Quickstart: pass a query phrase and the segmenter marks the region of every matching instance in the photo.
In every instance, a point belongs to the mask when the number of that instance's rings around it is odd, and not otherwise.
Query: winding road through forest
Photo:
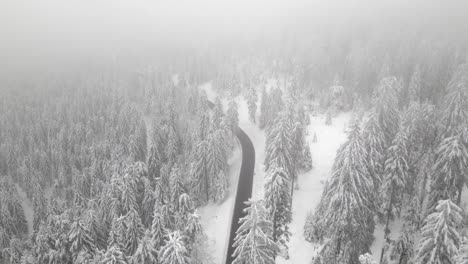
[[[242,162],[236,193],[234,209],[232,216],[226,260],[225,264],[231,264],[234,259],[233,254],[235,249],[233,246],[236,232],[240,225],[239,220],[246,215],[245,214],[244,210],[246,206],[245,202],[252,197],[253,176],[255,165],[255,150],[250,139],[242,129],[238,128],[236,135],[240,142],[242,150]]]
[[[248,135],[238,126],[236,133],[236,136],[240,143],[242,151],[242,162],[236,192],[234,208],[232,216],[231,225],[226,256],[226,264],[231,264],[234,260],[233,254],[235,249],[233,246],[236,232],[240,226],[239,220],[245,216],[244,209],[248,206],[244,203],[249,200],[252,196],[253,177],[255,165],[255,149]],[[214,103],[208,100],[209,107],[214,108]]]

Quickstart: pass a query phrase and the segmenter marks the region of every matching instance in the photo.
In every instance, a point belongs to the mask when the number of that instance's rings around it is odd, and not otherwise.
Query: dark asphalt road
[[[240,227],[239,220],[246,215],[244,211],[246,207],[244,202],[251,198],[252,194],[253,176],[255,164],[255,150],[252,143],[250,139],[244,131],[238,128],[236,135],[240,142],[242,150],[242,162],[241,167],[236,194],[234,209],[232,217],[230,233],[229,238],[229,242],[226,259],[226,264],[231,264],[234,259],[233,257],[234,249],[233,245],[237,229]]]
[[[240,142],[242,150],[242,162],[236,193],[235,203],[231,223],[226,260],[225,264],[231,264],[234,259],[233,254],[235,249],[233,246],[236,232],[240,225],[239,220],[246,215],[245,214],[244,210],[246,206],[244,202],[251,198],[252,194],[253,177],[255,164],[255,150],[250,139],[242,129],[238,128],[236,135]],[[214,108],[214,103],[207,101],[210,108]]]

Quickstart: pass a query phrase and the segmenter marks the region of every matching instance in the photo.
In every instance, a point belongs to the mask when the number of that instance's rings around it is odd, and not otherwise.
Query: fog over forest
[[[406,36],[416,37],[427,32],[441,38],[455,38],[465,41],[468,24],[466,13],[467,3],[463,1],[379,1],[363,0],[343,1],[335,0],[329,1],[313,0],[271,1],[261,0],[219,1],[211,0],[189,1],[127,1],[123,0],[73,1],[44,0],[40,1],[17,0],[2,1],[0,11],[1,48],[0,52],[2,68],[21,70],[28,68],[46,66],[62,69],[64,65],[121,60],[136,60],[141,62],[160,53],[188,51],[211,52],[219,49],[224,53],[243,51],[256,52],[266,51],[264,47],[281,50],[286,46],[292,49],[303,48],[311,43],[318,49],[333,39],[343,42],[355,33],[363,37],[370,37],[374,34],[388,34],[390,39]],[[310,52],[319,52],[310,47]]]
[[[0,264],[468,264],[468,1],[454,0],[309,0],[0,0]]]

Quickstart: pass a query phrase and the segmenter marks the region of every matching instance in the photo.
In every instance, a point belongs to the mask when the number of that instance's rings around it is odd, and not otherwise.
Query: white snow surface
[[[328,126],[325,125],[325,115],[311,116],[311,123],[308,127],[308,132],[307,141],[310,147],[313,163],[313,168],[308,172],[298,174],[299,189],[294,190],[293,196],[292,213],[292,221],[289,227],[291,234],[289,245],[289,259],[278,257],[275,263],[282,264],[310,264],[318,246],[306,241],[304,237],[304,226],[308,213],[316,207],[322,194],[324,184],[330,176],[332,167],[337,149],[346,141],[347,136],[344,130],[350,118],[350,113],[342,113],[332,119],[332,125]],[[317,134],[317,143],[312,143],[314,132]]]

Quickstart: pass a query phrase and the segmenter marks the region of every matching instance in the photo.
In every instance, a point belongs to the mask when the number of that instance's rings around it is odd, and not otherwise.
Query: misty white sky
[[[236,39],[246,39],[264,34],[280,34],[294,28],[306,28],[308,32],[330,26],[347,27],[351,23],[392,23],[398,19],[411,17],[420,23],[451,24],[464,25],[468,5],[460,1],[348,0],[312,0],[308,1],[296,0],[283,1],[275,0],[176,0],[172,1],[152,0],[0,0],[0,65],[7,66],[32,63],[38,61],[87,56],[102,56],[119,53],[123,50],[147,49],[159,45],[196,45],[200,43],[213,43],[217,41],[236,41]]]

